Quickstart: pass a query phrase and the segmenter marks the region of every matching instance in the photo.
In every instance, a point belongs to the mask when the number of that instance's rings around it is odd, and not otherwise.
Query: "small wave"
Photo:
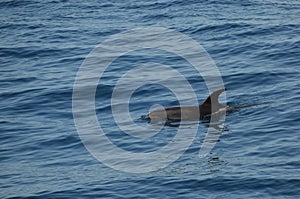
[[[2,9],[5,8],[13,8],[27,6],[31,4],[35,4],[36,3],[35,1],[25,0],[12,0],[8,1],[0,2],[0,6]]]

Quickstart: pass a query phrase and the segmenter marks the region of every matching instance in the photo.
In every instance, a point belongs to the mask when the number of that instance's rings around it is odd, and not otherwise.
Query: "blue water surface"
[[[0,5],[0,83],[0,198],[199,198],[300,198],[300,109],[299,105],[300,95],[299,69],[300,45],[300,2],[296,0],[284,1],[277,0],[207,1],[188,0],[184,1],[161,0],[157,1],[118,0],[110,1],[48,0],[1,0]],[[77,133],[72,114],[72,93],[76,74],[87,55],[100,43],[112,35],[138,27],[163,27],[183,33],[195,40],[205,48],[216,64],[222,76],[226,89],[227,101],[229,105],[260,104],[234,112],[226,117],[225,128],[216,145],[209,155],[203,158],[197,156],[207,128],[206,124],[200,124],[197,135],[193,140],[192,144],[182,157],[165,168],[150,173],[140,174],[128,173],[112,169],[97,160],[88,152]],[[102,119],[100,123],[114,143],[126,150],[134,152],[147,152],[158,149],[170,142],[176,133],[177,127],[165,127],[166,134],[154,136],[146,142],[138,142],[122,132],[114,122],[109,104],[114,85],[122,75],[132,67],[149,61],[170,65],[182,72],[196,91],[200,102],[208,95],[208,90],[202,78],[195,75],[194,71],[186,61],[171,54],[154,51],[143,51],[122,57],[112,64],[96,94],[96,112]],[[152,105],[175,106],[178,102],[172,93],[159,85],[153,84],[141,87],[134,94],[130,104],[131,115],[139,125],[149,126],[148,122],[137,119],[147,113]],[[157,71],[153,71],[153,75],[157,75]]]

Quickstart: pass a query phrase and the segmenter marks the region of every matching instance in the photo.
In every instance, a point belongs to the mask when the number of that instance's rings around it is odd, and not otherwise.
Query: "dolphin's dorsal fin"
[[[225,88],[220,88],[222,89],[219,89],[210,94],[206,99],[200,106],[200,111],[202,108],[203,112],[205,110],[213,112],[218,109],[222,107],[224,107],[224,105],[220,104],[218,100],[220,94],[226,90]],[[211,110],[212,108],[212,107],[216,110]]]

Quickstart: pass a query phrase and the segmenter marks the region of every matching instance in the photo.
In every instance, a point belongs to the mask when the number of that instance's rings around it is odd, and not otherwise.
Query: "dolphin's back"
[[[219,95],[224,91],[225,91],[225,88],[223,88],[215,91],[210,95],[204,101],[200,106],[194,106],[172,107],[153,111],[146,116],[146,119],[157,120],[165,120],[180,121],[184,120],[186,121],[197,120],[201,120],[205,118],[210,116],[212,113],[217,112],[220,108],[224,108],[225,106],[220,104],[218,100]]]

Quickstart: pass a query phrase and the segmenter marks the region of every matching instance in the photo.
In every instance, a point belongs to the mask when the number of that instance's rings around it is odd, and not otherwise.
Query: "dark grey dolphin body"
[[[147,119],[153,121],[167,121],[165,124],[171,124],[168,121],[174,122],[186,121],[207,120],[211,120],[212,117],[215,116],[214,119],[218,119],[218,116],[223,116],[228,113],[244,108],[271,103],[269,102],[236,106],[226,106],[219,103],[218,99],[220,94],[226,90],[224,87],[215,91],[207,97],[201,105],[197,106],[170,107],[165,109],[155,110],[146,115],[143,119]]]
[[[226,111],[227,107],[226,106],[219,103],[218,99],[220,94],[226,90],[225,88],[222,88],[215,91],[207,97],[201,105],[197,106],[172,107],[153,111],[147,115],[146,115],[145,119],[158,120],[182,121],[201,120],[205,119],[209,119],[212,115],[217,113],[221,111]]]

